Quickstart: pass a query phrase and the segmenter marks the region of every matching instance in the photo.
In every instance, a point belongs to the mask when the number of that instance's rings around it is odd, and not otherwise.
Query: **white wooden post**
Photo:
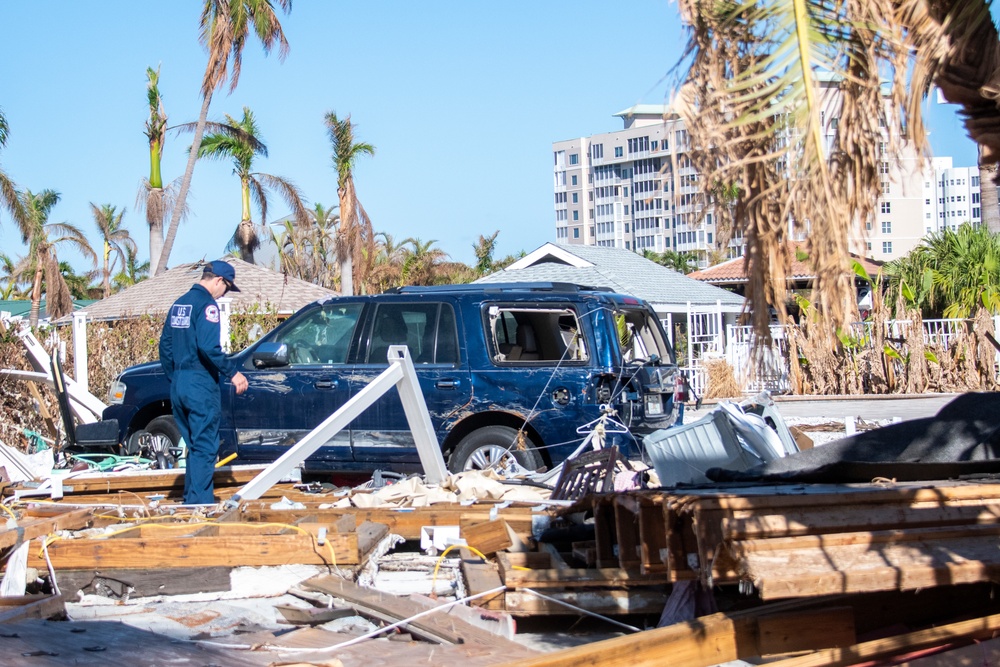
[[[86,322],[87,316],[85,312],[75,311],[72,315],[72,326],[74,357],[74,380],[89,392],[88,350],[87,352],[87,326]]]
[[[220,343],[223,351],[227,353],[230,352],[230,321],[232,297],[222,297],[216,301],[219,305],[220,317]]]
[[[716,354],[720,356],[724,353],[724,343],[723,345],[724,335],[723,318],[721,300],[717,300],[716,307],[716,320],[717,324],[716,335]]]
[[[672,348],[676,349],[674,328],[673,321],[673,314],[669,312],[667,314],[667,334],[670,344]]]
[[[685,365],[689,366],[693,365],[692,361],[693,357],[692,355],[693,349],[692,340],[693,334],[692,311],[690,302],[687,302],[687,356]]]

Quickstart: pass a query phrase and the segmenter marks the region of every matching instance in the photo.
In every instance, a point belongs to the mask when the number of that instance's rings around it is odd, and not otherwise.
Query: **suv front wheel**
[[[525,435],[525,448],[517,449],[518,431],[506,426],[493,425],[477,429],[462,439],[449,457],[448,466],[450,471],[455,473],[470,470],[481,470],[492,469],[502,472],[512,460],[522,467],[532,471],[536,470],[543,465],[541,457],[529,439]]]

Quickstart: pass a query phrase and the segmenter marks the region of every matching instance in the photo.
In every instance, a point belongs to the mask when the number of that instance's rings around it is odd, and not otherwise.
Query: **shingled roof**
[[[726,311],[742,310],[744,298],[731,292],[692,279],[679,272],[665,267],[627,249],[591,246],[547,243],[503,270],[480,279],[475,282],[565,282],[607,288],[644,299],[658,311],[684,311],[688,303],[699,306],[714,306],[719,302]]]
[[[748,279],[745,258],[739,257],[711,267],[688,274],[690,278],[712,284],[719,285],[735,285],[747,283]],[[792,263],[788,275],[789,282],[808,282],[814,279],[815,271],[808,257],[802,259],[798,258],[805,250],[805,242],[791,242]],[[869,276],[875,277],[882,267],[883,262],[851,254],[851,258],[859,262]],[[851,267],[845,267],[845,272],[853,274]]]
[[[291,314],[310,302],[337,295],[334,291],[230,256],[222,260],[231,264],[235,271],[235,282],[242,291],[227,294],[232,300],[232,310],[237,313],[253,304],[265,308],[272,307],[280,314]],[[148,279],[78,311],[86,313],[89,320],[95,321],[124,319],[147,314],[157,314],[165,312],[176,299],[185,293],[200,279],[203,264],[199,262],[180,265],[152,278]]]

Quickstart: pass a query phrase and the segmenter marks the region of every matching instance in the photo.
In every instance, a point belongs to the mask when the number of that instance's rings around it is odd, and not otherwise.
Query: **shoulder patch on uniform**
[[[170,328],[190,328],[191,324],[190,322],[192,309],[192,305],[180,304],[174,304],[171,308],[169,319]]]
[[[210,322],[217,323],[220,321],[220,314],[217,306],[213,305],[208,305],[205,310],[205,315],[206,319]]]

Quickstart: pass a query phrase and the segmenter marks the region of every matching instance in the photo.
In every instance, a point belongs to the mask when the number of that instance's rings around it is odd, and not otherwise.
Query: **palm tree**
[[[154,276],[165,270],[185,205],[206,124],[213,92],[229,81],[231,94],[236,88],[241,70],[243,49],[252,30],[262,44],[265,54],[269,53],[276,43],[279,47],[279,59],[283,60],[288,51],[288,44],[273,6],[275,1],[287,15],[291,10],[291,0],[205,0],[200,22],[200,41],[208,50],[208,60],[201,88],[203,102],[187,163],[160,256],[154,270]]]
[[[374,156],[376,147],[368,143],[355,141],[354,128],[349,115],[343,120],[339,119],[334,111],[329,111],[324,118],[333,151],[333,163],[338,175],[338,190],[340,221],[337,251],[341,274],[341,294],[354,295],[354,274],[357,266],[359,282],[363,282],[368,273],[367,269],[374,260],[374,233],[368,216],[357,197],[353,180],[353,171],[356,160],[363,155]]]
[[[3,286],[0,289],[0,299],[7,300],[21,295],[21,280],[18,270],[18,263],[5,253],[0,253],[0,278],[3,282]]]
[[[113,278],[114,284],[117,290],[132,286],[148,277],[150,266],[150,261],[139,263],[137,259],[137,253],[130,249],[126,248],[126,258],[122,268]]]
[[[489,236],[480,235],[477,243],[473,244],[473,247],[477,262],[474,268],[480,277],[491,273],[495,270],[493,256],[499,231],[498,230]]]
[[[375,235],[382,238],[376,242],[377,251],[373,267],[368,279],[369,283],[368,287],[369,293],[380,293],[402,284],[403,267],[406,257],[406,241],[398,244],[390,233],[380,232]]]
[[[164,244],[164,221],[173,209],[176,202],[176,193],[173,186],[164,187],[161,169],[161,159],[167,131],[167,117],[158,85],[160,73],[159,69],[147,68],[147,98],[149,114],[145,124],[145,134],[148,139],[150,166],[149,178],[143,180],[136,198],[136,205],[140,211],[145,210],[146,220],[149,230],[149,249],[151,264],[156,265]],[[186,209],[180,212],[181,220],[186,216]]]
[[[993,234],[984,226],[974,227],[966,222],[955,231],[947,229],[926,239],[905,257],[885,265],[884,271],[888,279],[890,295],[902,296],[903,300],[923,309],[926,315],[950,318],[965,318],[974,316],[979,307],[983,307],[994,315],[1000,313],[1000,236]]]
[[[254,252],[260,245],[258,230],[252,219],[251,201],[256,204],[261,216],[261,225],[267,221],[268,199],[269,190],[277,192],[293,210],[294,217],[303,222],[310,216],[302,204],[302,196],[298,189],[288,180],[277,176],[253,171],[253,161],[258,156],[267,156],[267,148],[259,138],[259,128],[252,112],[248,107],[243,107],[243,117],[238,120],[228,115],[222,131],[209,134],[203,138],[198,151],[199,157],[231,160],[241,185],[242,216],[229,246],[238,249],[242,260],[254,263]]]
[[[416,238],[408,238],[403,242],[411,244],[411,248],[404,249],[403,278],[404,284],[425,286],[435,284],[438,276],[438,266],[448,256],[443,250],[433,247],[437,240],[422,241]]]
[[[83,274],[77,274],[75,270],[68,262],[59,261],[59,271],[72,299],[89,299],[93,297],[95,292],[102,293],[102,287],[91,287],[91,283],[96,273],[94,270]]]
[[[0,167],[0,205],[8,211],[22,233],[28,225],[27,216],[22,205],[16,185]],[[6,146],[9,134],[9,126],[4,115],[0,109],[0,149]]]
[[[691,29],[684,60],[690,67],[676,107],[690,132],[691,158],[704,183],[741,184],[737,206],[746,241],[751,277],[747,290],[756,327],[766,341],[769,321],[768,303],[783,314],[790,230],[808,233],[817,275],[814,303],[830,323],[845,324],[855,302],[851,277],[842,271],[849,258],[848,241],[854,222],[871,218],[882,188],[878,166],[884,154],[901,155],[898,146],[907,142],[917,154],[926,154],[928,145],[919,104],[935,83],[949,100],[965,105],[971,136],[992,142],[991,162],[1000,158],[1000,139],[993,129],[998,112],[990,83],[997,67],[996,58],[982,56],[999,42],[985,1],[875,0],[852,3],[811,0],[774,0],[766,3],[704,2],[700,0],[679,0],[682,16]],[[827,98],[820,94],[818,71],[828,71],[837,95]]]
[[[45,284],[47,313],[54,318],[68,314],[72,309],[72,299],[65,280],[60,270],[57,249],[61,245],[73,246],[96,265],[96,256],[83,233],[78,227],[66,222],[55,223],[48,221],[52,208],[58,203],[60,196],[57,192],[47,189],[37,194],[25,189],[19,196],[27,217],[27,224],[21,240],[28,245],[27,264],[25,268],[33,273],[29,320],[30,326],[36,326],[38,321],[43,279]]]
[[[103,265],[101,273],[102,279],[103,299],[111,295],[111,279],[114,268],[116,262],[120,261],[122,268],[125,264],[127,251],[135,254],[137,250],[136,244],[122,224],[125,210],[117,211],[115,206],[104,204],[100,208],[90,202],[91,209],[95,224],[103,242]]]
[[[980,199],[982,218],[982,222],[991,233],[1000,233],[1000,201],[998,201],[998,189],[996,181],[997,175],[997,164],[990,161],[984,152],[984,148],[981,144],[978,148],[978,162],[980,177]]]

